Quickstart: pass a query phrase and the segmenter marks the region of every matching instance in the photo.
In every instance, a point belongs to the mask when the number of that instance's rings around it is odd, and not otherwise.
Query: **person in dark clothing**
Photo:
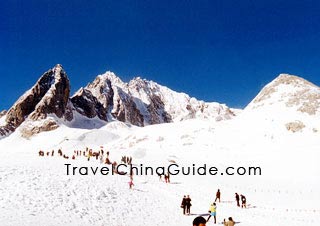
[[[189,195],[187,195],[186,202],[186,214],[190,215],[190,207],[192,206],[191,201],[191,197],[190,199]]]
[[[182,209],[183,207],[183,213],[185,216],[186,212],[186,197],[185,194],[182,200],[181,207]]]
[[[246,197],[244,195],[240,195],[242,204],[241,206],[242,208],[246,208]]]
[[[165,183],[168,183],[168,179],[167,174],[164,175]]]
[[[240,203],[239,202],[240,198],[238,194],[239,193],[235,193],[236,203],[237,201],[237,206],[240,207]]]
[[[196,217],[193,221],[193,226],[206,226],[206,222],[205,218],[201,217],[203,216],[200,216]]]
[[[219,188],[216,194],[216,196],[215,203],[218,199],[220,203],[221,192],[220,194],[220,190]]]

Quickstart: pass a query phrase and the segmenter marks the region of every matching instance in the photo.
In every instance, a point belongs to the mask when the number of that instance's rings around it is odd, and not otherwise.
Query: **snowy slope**
[[[281,225],[285,223],[291,225],[303,225],[314,224],[320,216],[318,205],[320,185],[317,179],[320,172],[317,160],[319,156],[319,133],[308,132],[294,133],[274,131],[269,127],[259,127],[254,131],[247,130],[248,123],[245,117],[218,123],[214,121],[190,120],[178,123],[155,125],[142,128],[129,127],[124,124],[111,123],[97,130],[75,129],[62,126],[54,131],[42,133],[28,140],[21,139],[17,133],[0,142],[2,153],[0,172],[2,185],[1,190],[0,212],[1,225],[32,225],[37,222],[46,225],[177,225],[191,225],[192,219],[199,214],[206,214],[209,205],[213,200],[216,189],[220,188],[222,192],[222,203],[218,203],[218,222],[230,216],[243,225]],[[129,191],[128,186],[129,177],[124,176],[66,176],[65,162],[80,166],[100,166],[99,161],[92,160],[88,162],[84,157],[74,160],[66,160],[60,157],[38,157],[38,149],[49,150],[61,148],[66,152],[72,153],[74,149],[89,147],[99,149],[100,145],[111,152],[112,159],[119,161],[122,155],[133,156],[135,164],[168,165],[170,160],[186,165],[206,163],[217,167],[258,165],[263,168],[263,176],[171,176],[172,184],[161,183],[157,176],[134,176],[135,189]],[[183,216],[179,206],[183,194],[190,194],[192,198],[192,216]],[[250,208],[244,210],[235,207],[234,192],[246,194]],[[19,209],[19,218],[14,217]],[[254,128],[253,124],[248,128]],[[207,225],[213,225],[212,221]]]

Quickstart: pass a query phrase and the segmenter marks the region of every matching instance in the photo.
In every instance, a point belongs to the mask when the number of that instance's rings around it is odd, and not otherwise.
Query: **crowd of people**
[[[102,145],[98,151],[93,151],[93,149],[88,148],[87,146],[85,150],[74,150],[72,154],[71,155],[71,159],[73,160],[78,159],[82,157],[86,159],[89,161],[92,159],[99,160],[101,164],[113,165],[112,169],[115,169],[118,165],[116,161],[111,161],[109,156],[111,152],[107,151],[104,151]],[[62,149],[59,149],[55,152],[55,150],[49,151],[45,151],[41,150],[40,149],[38,153],[40,157],[51,156],[49,157],[54,157],[56,152],[58,157],[62,157],[66,159],[69,159],[69,155],[65,153],[63,153]],[[132,164],[132,157],[130,156],[122,156],[121,160],[121,163],[128,164]],[[134,185],[133,180],[133,175],[131,172],[130,177],[130,179],[128,183],[129,185],[129,189],[132,189]]]
[[[84,150],[74,150],[71,156],[71,159],[74,160],[77,158],[81,157],[85,157],[88,161],[93,158],[97,160],[100,160],[103,164],[103,162],[106,164],[111,164],[111,162],[109,159],[109,153],[107,150],[106,154],[102,147],[101,149],[97,151],[93,151],[93,150],[86,147],[86,149]],[[40,150],[39,152],[39,156],[45,157],[43,156],[51,156],[51,157],[55,156],[55,150],[50,151],[46,151]],[[70,156],[62,151],[63,150],[59,149],[58,148],[57,155],[66,159],[69,159]]]
[[[170,183],[170,174],[169,173],[161,174],[158,173],[159,179],[159,181],[162,181],[162,175],[164,178],[164,182],[166,183]]]

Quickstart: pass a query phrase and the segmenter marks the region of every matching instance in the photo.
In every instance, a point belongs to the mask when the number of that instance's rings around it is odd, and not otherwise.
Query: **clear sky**
[[[93,80],[95,76],[109,70],[113,71],[125,81],[135,76],[140,76],[206,101],[217,101],[233,107],[244,107],[266,83],[272,80],[280,73],[296,74],[320,86],[320,1],[270,0],[236,0],[232,1],[224,0],[167,1],[161,0],[140,1],[136,0],[125,1],[89,0],[0,0],[0,109],[8,109],[21,94],[33,85],[44,72],[58,63],[62,64],[70,79],[73,92]]]

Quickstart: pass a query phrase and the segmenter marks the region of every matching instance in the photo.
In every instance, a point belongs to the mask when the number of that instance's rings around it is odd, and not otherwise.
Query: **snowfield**
[[[317,225],[320,218],[320,183],[319,179],[320,171],[319,161],[320,157],[320,117],[306,118],[306,127],[294,133],[286,129],[285,124],[291,115],[278,119],[266,115],[247,111],[230,120],[220,122],[196,119],[166,124],[154,125],[141,128],[127,125],[120,122],[112,122],[98,129],[84,129],[67,127],[62,125],[56,130],[39,134],[29,139],[21,138],[19,131],[0,141],[0,209],[0,225],[83,225],[132,226],[148,225],[159,226],[169,225],[173,226],[192,225],[192,220],[199,215],[207,215],[210,204],[214,201],[217,188],[221,190],[221,203],[217,203],[217,220],[219,224],[231,215],[240,226],[266,226],[289,225],[294,226]],[[192,166],[192,164],[213,166],[222,171],[227,167],[240,167],[259,166],[262,170],[262,175],[241,176],[237,175],[231,176],[223,175],[209,176],[171,176],[171,183],[167,184],[159,180],[158,176],[133,176],[134,189],[130,190],[128,184],[129,176],[109,175],[67,176],[65,163],[69,163],[75,166],[102,167],[101,161],[93,159],[89,161],[84,157],[78,157],[74,160],[58,157],[56,153],[54,157],[38,157],[39,150],[50,151],[59,149],[71,156],[74,150],[89,147],[99,151],[101,145],[110,155],[110,160],[119,162],[123,155],[132,156],[134,165],[144,164],[150,166],[167,166],[174,162],[180,165]],[[183,195],[190,195],[192,200],[191,216],[183,216],[180,206]],[[248,208],[244,209],[236,207],[234,192],[246,195]],[[214,225],[212,218],[206,225]]]

